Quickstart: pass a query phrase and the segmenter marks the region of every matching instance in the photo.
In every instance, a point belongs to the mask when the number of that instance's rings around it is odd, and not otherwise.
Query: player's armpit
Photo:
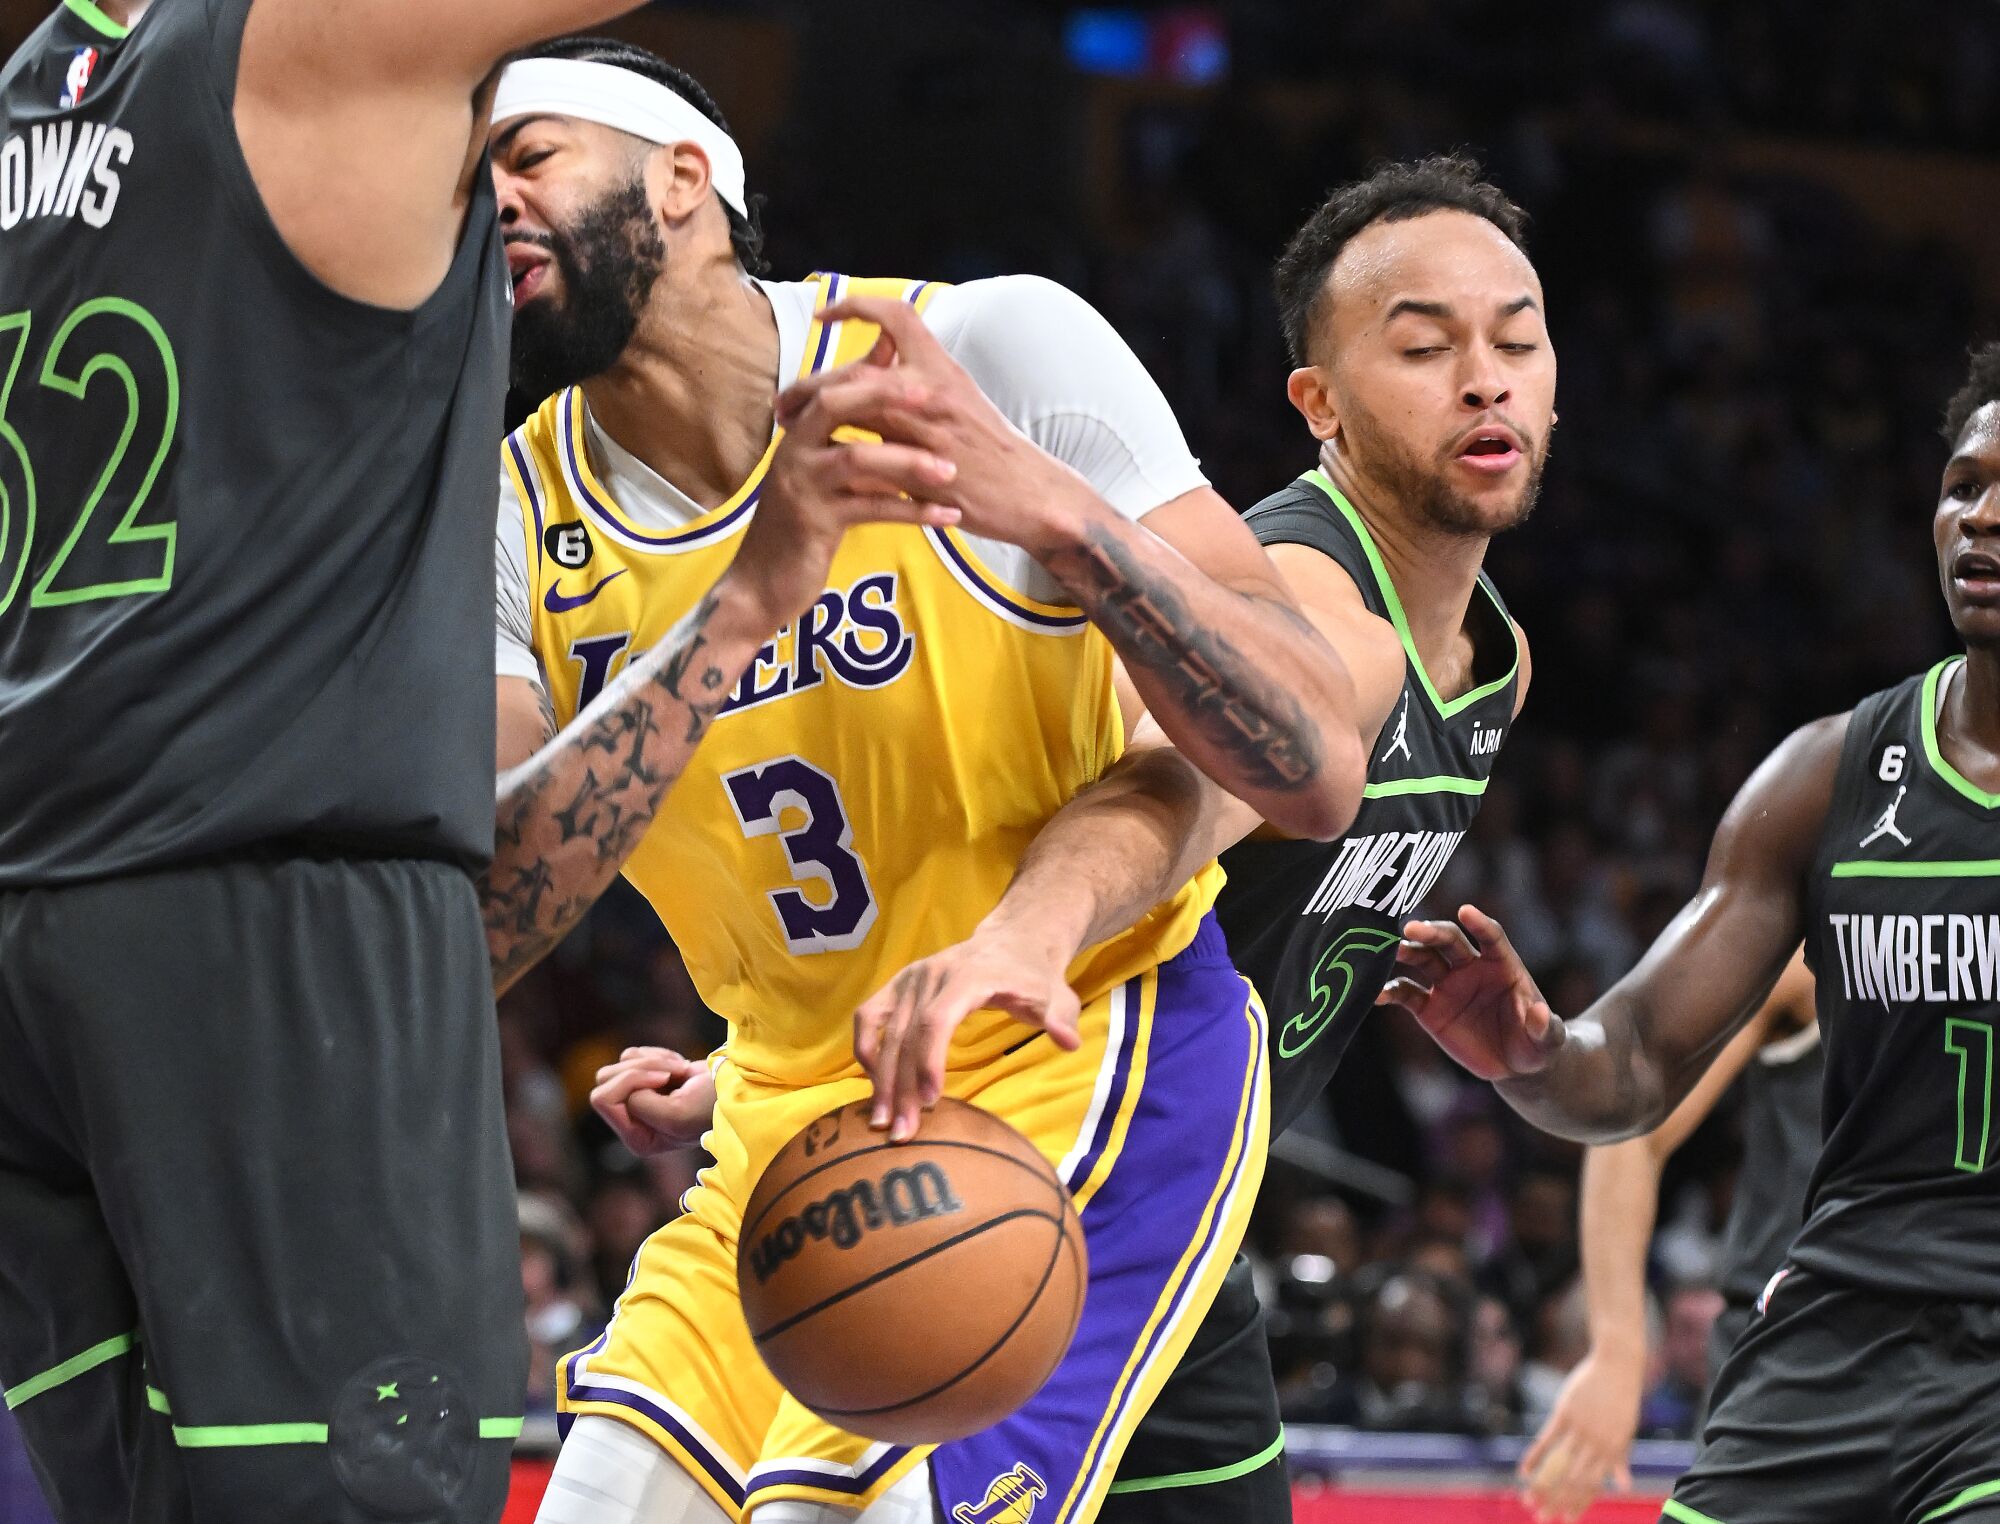
[[[244,27],[236,71],[233,113],[239,144],[267,213],[294,257],[330,291],[359,303],[407,313],[435,294],[452,268],[479,180],[488,173],[483,151],[491,89],[481,87],[505,55],[523,46],[633,9],[629,0],[350,0],[255,0]]]
[[[405,0],[350,0],[333,7],[320,0],[254,0],[255,24],[283,43],[260,59],[259,66],[318,68],[355,81],[371,78],[434,79],[469,91],[507,55],[532,44],[597,25],[639,8],[639,0],[425,0],[420,6]]]
[[[1802,886],[1830,807],[1848,715],[1813,722],[1790,736],[1753,774],[1736,796],[1715,835],[1702,886],[1631,971],[1596,1004],[1568,1024],[1568,1041],[1555,1061],[1540,1072],[1498,1086],[1509,1103],[1542,1129],[1593,1143],[1631,1136],[1656,1127],[1691,1089],[1731,1036],[1759,1011],[1803,936]]]

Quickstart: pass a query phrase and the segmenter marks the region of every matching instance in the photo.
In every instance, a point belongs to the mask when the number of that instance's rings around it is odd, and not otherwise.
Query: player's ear
[[[1339,434],[1339,419],[1336,399],[1325,372],[1319,366],[1304,366],[1291,371],[1287,381],[1287,395],[1293,406],[1301,413],[1314,437],[1323,441],[1333,440]]]
[[[649,201],[667,222],[678,223],[707,204],[712,184],[711,167],[706,153],[696,144],[683,142],[655,147],[647,156],[643,171]]]

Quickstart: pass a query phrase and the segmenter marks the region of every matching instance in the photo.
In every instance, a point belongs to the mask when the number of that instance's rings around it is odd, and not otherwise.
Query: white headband
[[[728,134],[672,89],[629,69],[606,63],[535,57],[506,67],[497,87],[493,111],[494,124],[529,115],[551,115],[575,118],[607,126],[656,144],[694,143],[708,155],[713,188],[726,204],[747,217],[744,162],[739,147]]]

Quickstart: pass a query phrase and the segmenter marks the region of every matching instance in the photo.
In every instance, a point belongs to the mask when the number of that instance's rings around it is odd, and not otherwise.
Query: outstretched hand
[[[1459,921],[1413,921],[1406,926],[1397,954],[1397,975],[1381,990],[1377,1004],[1399,1007],[1411,1014],[1451,1057],[1480,1079],[1496,1081],[1537,1073],[1550,1063],[1567,1035],[1498,922],[1471,905],[1461,907]]]
[[[855,1055],[875,1085],[871,1127],[888,1130],[892,1141],[906,1141],[916,1133],[922,1111],[934,1105],[943,1094],[945,1061],[956,1028],[973,1012],[995,1008],[1047,1033],[1060,1048],[1073,1051],[1079,1044],[1080,1001],[1066,980],[1066,962],[1053,952],[1022,944],[1002,933],[976,932],[971,938],[911,965],[858,1009],[855,1019]]]

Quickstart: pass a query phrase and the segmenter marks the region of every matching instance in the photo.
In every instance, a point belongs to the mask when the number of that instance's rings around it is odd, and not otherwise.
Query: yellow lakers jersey
[[[909,963],[965,938],[999,899],[1027,845],[1060,805],[1102,774],[1123,748],[1109,645],[1080,610],[1039,603],[997,580],[962,534],[905,525],[867,525],[846,534],[818,601],[756,655],[625,870],[660,915],[704,1000],[731,1023],[730,1061],[786,1082],[813,1083],[853,1072],[853,1010]],[[606,491],[588,458],[582,393],[573,387],[551,398],[503,444],[503,464],[521,501],[535,644],[559,722],[567,725],[636,655],[664,637],[714,583],[735,554],[778,441],[729,501],[668,533],[640,525]],[[1129,932],[1085,952],[1069,973],[1085,1001],[1171,957],[1189,942],[1222,881],[1213,865]],[[849,293],[900,297],[922,310],[933,285],[822,275],[802,369],[806,375],[862,357],[876,340],[873,324],[823,322],[816,314]],[[952,1066],[979,1065],[1022,1038],[1018,1022],[988,1011],[959,1028]]]

